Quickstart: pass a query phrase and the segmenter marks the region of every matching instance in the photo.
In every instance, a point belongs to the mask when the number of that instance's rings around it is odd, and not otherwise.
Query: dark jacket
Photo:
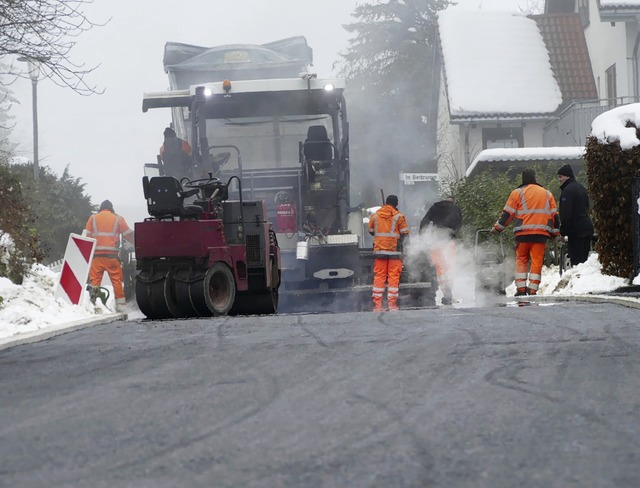
[[[564,182],[560,187],[562,192],[559,201],[560,224],[560,235],[586,238],[593,236],[593,226],[589,216],[589,197],[586,189],[573,177]]]
[[[434,203],[420,222],[420,230],[421,234],[426,229],[431,221],[435,227],[446,229],[449,229],[449,233],[452,238],[456,238],[462,224],[462,215],[459,207],[452,202],[447,200],[445,200]]]
[[[175,136],[169,136],[164,138],[164,143],[160,150],[161,159],[164,166],[165,174],[180,179],[186,176],[191,178],[192,174],[192,162],[191,158],[192,150],[191,146],[185,141]]]

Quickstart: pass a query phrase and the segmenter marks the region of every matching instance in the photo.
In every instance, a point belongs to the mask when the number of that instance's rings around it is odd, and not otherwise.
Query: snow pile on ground
[[[568,269],[560,276],[559,270],[557,266],[548,267],[545,270],[539,293],[543,295],[577,295],[602,293],[612,291],[628,285],[628,280],[619,277],[604,275],[602,273],[602,267],[599,261],[597,253],[591,253],[587,261],[576,266]]]
[[[71,305],[60,299],[54,298],[55,288],[59,278],[59,274],[42,265],[34,265],[30,274],[26,276],[22,285],[15,285],[8,278],[0,277],[0,339],[46,329],[51,326],[74,322],[85,318],[113,313],[114,305],[108,302],[106,307],[98,300],[94,306],[86,296],[80,305]]]

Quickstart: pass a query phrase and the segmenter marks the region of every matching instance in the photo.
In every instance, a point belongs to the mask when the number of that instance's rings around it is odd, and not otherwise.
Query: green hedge
[[[596,250],[604,273],[624,278],[633,278],[632,210],[632,186],[634,177],[640,175],[640,146],[623,151],[618,141],[608,144],[602,144],[592,136],[587,139],[585,159],[587,167],[594,228],[597,235]]]

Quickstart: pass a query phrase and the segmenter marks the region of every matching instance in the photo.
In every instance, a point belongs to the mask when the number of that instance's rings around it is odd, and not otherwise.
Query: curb
[[[44,331],[37,330],[26,333],[8,337],[0,340],[0,350],[1,350],[25,344],[43,341],[56,336],[94,326],[109,323],[116,321],[127,321],[127,314],[123,313],[112,313],[98,317],[91,317],[53,326]]]
[[[560,302],[579,301],[584,301],[592,303],[611,303],[631,308],[640,308],[640,299],[631,297],[604,295],[538,295],[523,297],[528,301],[537,302],[562,301]]]

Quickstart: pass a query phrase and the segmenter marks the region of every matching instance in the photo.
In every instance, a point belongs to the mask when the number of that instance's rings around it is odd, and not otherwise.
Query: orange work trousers
[[[98,256],[93,258],[90,270],[90,279],[92,286],[97,287],[101,285],[104,272],[107,272],[113,286],[115,299],[124,299],[123,282],[123,273],[120,261],[116,258]]]
[[[373,311],[383,311],[383,300],[385,289],[385,285],[387,285],[387,299],[389,310],[398,310],[397,302],[399,289],[400,278],[403,267],[402,260],[395,258],[375,258],[374,263],[374,277],[372,297],[373,299]]]
[[[455,271],[455,267],[457,255],[457,247],[455,241],[449,240],[440,242],[434,243],[431,250],[431,258],[435,268],[439,287],[445,296],[450,298]]]
[[[528,283],[529,294],[536,294],[539,288],[546,246],[546,243],[530,242],[519,242],[516,244],[515,285],[518,291],[525,291],[527,287],[527,279]]]

